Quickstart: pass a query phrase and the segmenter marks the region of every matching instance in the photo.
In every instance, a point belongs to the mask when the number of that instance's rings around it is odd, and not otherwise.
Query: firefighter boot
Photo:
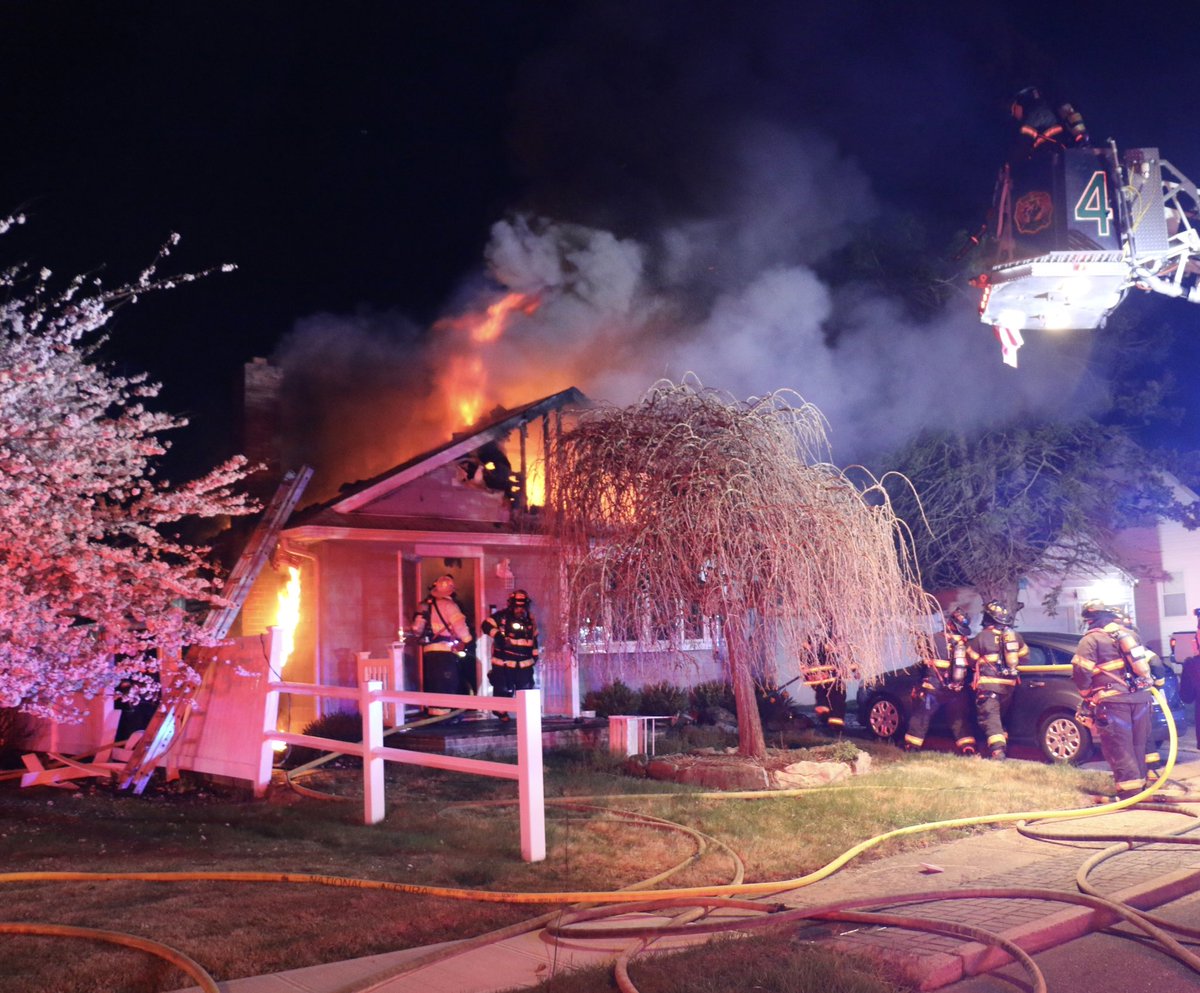
[[[991,752],[990,757],[991,759],[1001,761],[1006,760],[1007,756],[1005,747],[994,747]]]

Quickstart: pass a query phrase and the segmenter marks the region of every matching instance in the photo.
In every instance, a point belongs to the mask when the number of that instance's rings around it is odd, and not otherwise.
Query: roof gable
[[[550,412],[571,407],[582,407],[589,403],[588,398],[578,389],[572,387],[514,409],[499,411],[488,419],[453,437],[443,445],[417,456],[370,479],[349,485],[334,499],[311,510],[315,513],[330,511],[339,514],[378,512],[373,509],[382,505],[398,490],[430,476],[434,476],[419,488],[435,490],[445,483],[446,472],[438,472],[491,442],[498,443],[523,425]],[[503,497],[492,490],[489,496]]]

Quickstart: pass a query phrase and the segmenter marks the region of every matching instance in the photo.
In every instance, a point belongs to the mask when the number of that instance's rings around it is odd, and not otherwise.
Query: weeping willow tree
[[[816,408],[782,392],[742,402],[689,381],[678,385],[664,380],[628,408],[595,407],[555,443],[547,502],[549,527],[559,544],[567,572],[565,595],[570,631],[585,633],[602,652],[620,646],[621,658],[687,656],[683,646],[695,617],[709,618],[718,627],[737,701],[740,753],[762,757],[765,743],[754,692],[756,681],[788,679],[815,661],[815,645],[824,644],[827,659],[845,680],[878,676],[886,656],[919,638],[927,609],[891,505],[871,479],[864,491],[829,463],[824,419]]]

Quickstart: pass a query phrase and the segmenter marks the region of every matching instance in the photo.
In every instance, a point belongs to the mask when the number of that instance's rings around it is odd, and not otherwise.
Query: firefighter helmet
[[[1091,599],[1084,603],[1081,609],[1081,615],[1084,621],[1090,625],[1101,625],[1113,622],[1121,615],[1121,610],[1098,599]]]
[[[456,583],[453,577],[448,574],[444,574],[436,579],[430,588],[433,595],[441,597],[452,597],[457,591]]]
[[[945,615],[945,626],[948,633],[956,634],[965,638],[970,636],[970,622],[965,612],[960,608],[956,608]]]
[[[1013,614],[1005,604],[994,598],[983,605],[983,622],[1007,627],[1013,624],[1014,620]]]
[[[532,600],[529,594],[524,589],[516,589],[508,596],[508,606],[511,608],[522,608],[527,609],[531,606]]]

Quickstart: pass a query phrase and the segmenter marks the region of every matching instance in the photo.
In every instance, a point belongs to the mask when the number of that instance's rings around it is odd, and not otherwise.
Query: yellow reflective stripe
[[[1135,780],[1119,781],[1115,784],[1118,791],[1125,791],[1144,788],[1146,784],[1144,779]]]
[[[904,737],[905,742],[914,746],[915,747],[920,748],[923,744],[924,739],[907,733]]]
[[[996,734],[990,735],[987,740],[987,744],[990,746],[998,744],[1005,744],[1007,741],[1007,734],[1005,733]]]
[[[975,739],[972,735],[967,737],[960,738],[955,741],[956,747],[960,748],[969,744],[973,746],[975,743]]]
[[[1006,678],[980,675],[977,681],[978,684],[1016,685],[1016,680],[1012,678]]]

